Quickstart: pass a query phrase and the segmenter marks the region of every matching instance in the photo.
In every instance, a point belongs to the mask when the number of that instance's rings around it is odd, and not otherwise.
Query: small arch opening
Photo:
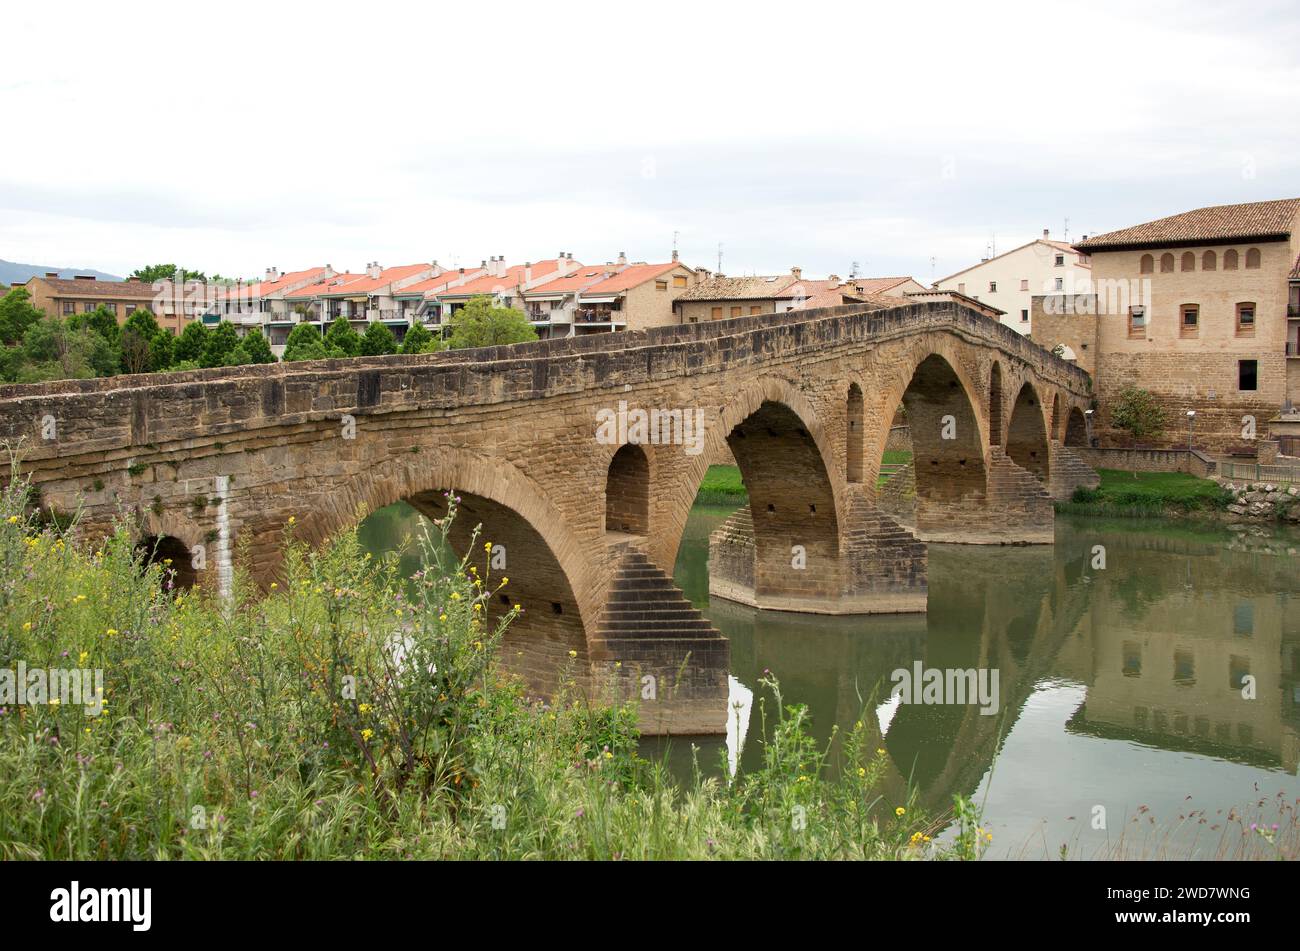
[[[649,461],[643,449],[639,445],[625,444],[617,451],[609,464],[606,487],[606,507],[605,530],[644,535],[649,533]]]
[[[135,546],[136,557],[144,567],[156,564],[162,567],[163,589],[167,591],[192,588],[197,584],[198,578],[195,556],[181,540],[173,536],[145,536]]]

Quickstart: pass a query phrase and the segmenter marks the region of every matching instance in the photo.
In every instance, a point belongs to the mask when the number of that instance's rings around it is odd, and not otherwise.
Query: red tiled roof
[[[592,295],[621,293],[667,273],[680,266],[676,261],[662,264],[650,264],[642,263],[630,265],[617,273],[585,289],[583,293]]]
[[[612,273],[613,267],[602,265],[598,266],[583,266],[563,276],[532,288],[527,294],[546,295],[575,292],[588,289],[590,285],[603,281]]]
[[[353,296],[367,294],[386,287],[393,282],[414,276],[425,270],[432,269],[430,264],[411,264],[413,265],[397,266],[382,269],[378,278],[371,278],[366,275],[362,275],[361,279],[347,284],[332,292],[325,292],[322,296]]]
[[[286,294],[284,299],[289,300],[312,299],[322,295],[327,291],[336,290],[342,285],[366,278],[366,274],[358,274],[345,272],[323,281]]]
[[[1273,238],[1284,238],[1290,235],[1300,206],[1300,199],[1286,199],[1201,208],[1091,237],[1074,245],[1075,249],[1086,252],[1102,250]]]
[[[690,288],[676,299],[680,300],[744,300],[773,299],[781,297],[786,289],[797,281],[792,274],[773,276],[727,277],[714,276]]]
[[[465,276],[457,269],[444,272],[434,277],[408,285],[395,293],[395,296],[407,297],[412,296],[423,296],[427,293],[441,290]],[[466,274],[473,276],[479,269],[466,269]]]
[[[37,277],[32,279],[42,281],[51,287],[57,296],[93,297],[106,299],[121,298],[151,300],[156,294],[151,284],[133,280],[121,281],[83,280]]]
[[[238,296],[242,298],[260,298],[277,292],[297,283],[317,277],[325,272],[325,266],[284,273],[277,280],[270,282],[263,281],[232,285],[226,288],[220,297],[233,296]]]
[[[456,297],[482,295],[490,295],[500,292],[514,289],[524,282],[526,269],[525,265],[515,265],[508,268],[504,275],[496,276],[488,274],[459,286],[450,288],[436,296],[443,297]],[[531,264],[529,273],[533,282],[559,269],[559,259],[546,259]],[[582,265],[577,262],[569,262],[565,264],[570,263],[581,270]]]

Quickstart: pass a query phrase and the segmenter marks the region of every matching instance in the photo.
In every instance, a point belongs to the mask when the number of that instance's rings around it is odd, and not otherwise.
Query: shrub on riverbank
[[[928,839],[938,828],[909,803],[881,802],[877,787],[888,758],[869,744],[862,724],[845,736],[835,771],[811,738],[805,708],[783,705],[776,680],[763,681],[771,697],[758,708],[776,716],[760,768],[731,778],[674,782],[663,764],[638,757],[634,708],[596,703],[573,679],[549,704],[533,700],[496,665],[496,646],[517,610],[499,605],[509,582],[492,577],[484,557],[452,558],[444,521],[423,542],[428,565],[407,586],[393,557],[373,560],[350,533],[319,552],[289,544],[282,581],[264,597],[240,574],[228,605],[198,590],[168,594],[166,564],[142,570],[126,527],[95,548],[30,516],[27,487],[16,480],[0,497],[0,669],[103,669],[103,711],[96,717],[69,703],[0,704],[0,859],[611,858],[907,858],[930,854],[973,858],[984,845],[963,808],[954,845],[939,853]]]
[[[1147,517],[1217,512],[1225,510],[1232,497],[1213,481],[1178,472],[1128,472],[1099,468],[1101,479],[1098,489],[1077,488],[1069,501],[1055,503],[1059,513],[1108,516]]]

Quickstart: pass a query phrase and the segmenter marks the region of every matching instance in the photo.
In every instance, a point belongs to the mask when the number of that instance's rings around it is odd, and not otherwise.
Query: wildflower
[[[991,842],[993,837],[991,833],[985,833],[985,838],[987,842]]]
[[[22,626],[23,631],[30,631],[32,627],[31,622],[25,622]]]
[[[16,524],[18,520],[17,516],[11,516],[7,520],[8,524]]]
[[[606,750],[604,752],[604,759],[608,760],[613,758],[613,754],[610,751]]]
[[[86,600],[86,596],[83,594],[78,594],[73,598],[73,602],[76,603]]]
[[[502,582],[501,581],[502,586],[508,584],[508,577],[503,577]]]
[[[363,740],[368,742],[373,736],[373,730],[366,728],[361,731],[361,735]]]
[[[877,755],[882,755],[880,756],[886,755],[886,750],[882,748],[878,748],[876,751]]]
[[[451,595],[451,599],[456,601],[461,600],[461,596],[459,592],[453,591]]]
[[[295,516],[290,516],[287,524],[291,526],[295,524],[296,520]]]
[[[334,588],[334,597],[338,598],[342,596],[342,590],[338,588]]]
[[[898,817],[902,817],[906,811],[904,807],[900,806],[895,808],[895,815]]]
[[[358,706],[358,711],[363,714],[367,713],[371,710],[371,705],[367,703],[363,703]]]
[[[81,651],[78,656],[78,660],[79,664],[84,665],[88,658],[88,652],[84,651]]]
[[[569,650],[568,654],[570,658],[576,658],[577,656],[577,651],[575,650]]]
[[[865,777],[866,771],[864,767],[859,767],[857,771],[857,775],[861,778]]]
[[[491,541],[485,542],[484,547],[484,551],[490,552],[492,548]]]
[[[517,611],[521,611],[521,606],[517,603],[513,605],[513,610]]]
[[[115,636],[119,633],[117,629],[113,628],[107,628],[106,631],[106,635],[111,637]]]
[[[49,706],[55,707],[59,706],[61,702],[59,698],[51,698],[49,701]]]
[[[271,590],[274,590],[278,588],[278,583],[274,582],[272,582],[269,586]]]
[[[448,616],[444,613],[443,613],[439,615],[439,620],[443,622],[447,622]]]
[[[476,612],[480,612],[482,609],[482,605],[476,602],[473,606],[473,610]]]

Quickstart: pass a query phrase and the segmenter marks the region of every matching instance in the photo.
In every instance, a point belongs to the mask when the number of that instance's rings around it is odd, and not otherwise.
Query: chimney
[[[367,266],[367,275],[371,280],[379,279],[382,273],[382,268],[378,262],[373,262]]]
[[[622,266],[626,266],[627,262],[627,258],[624,251],[620,251],[617,260],[618,265]]]
[[[679,260],[678,252],[675,248],[672,252],[672,256],[671,259],[673,263],[677,263]]]
[[[838,275],[830,274],[828,277],[828,281],[834,284],[839,284],[841,280]]]
[[[526,262],[524,268],[524,284],[530,284],[532,280],[531,262]]]
[[[1081,240],[1083,241],[1087,241],[1088,239],[1088,235],[1084,233]]]
[[[59,273],[56,271],[51,272],[45,272],[45,278],[50,279],[56,279],[59,277]]]
[[[795,280],[801,280],[801,267],[796,266],[791,268],[791,273]]]
[[[74,275],[75,279],[81,281],[95,281],[96,279],[94,275]]]
[[[1042,234],[1043,239],[1048,239],[1050,234],[1049,229],[1044,228]]]
[[[270,283],[277,281],[280,275],[277,268],[273,266],[266,268],[265,275],[265,282]]]

